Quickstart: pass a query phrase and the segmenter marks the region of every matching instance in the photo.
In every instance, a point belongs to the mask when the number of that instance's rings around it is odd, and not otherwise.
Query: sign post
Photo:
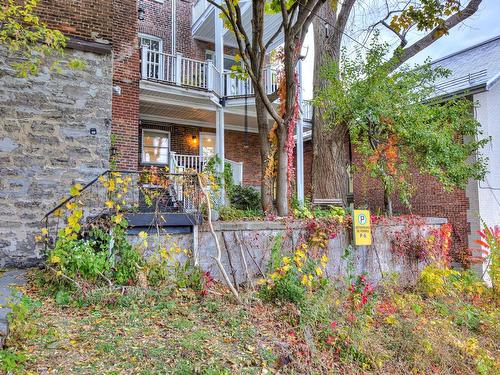
[[[354,210],[353,224],[354,242],[355,246],[368,246],[372,244],[371,226],[370,211],[368,210]]]

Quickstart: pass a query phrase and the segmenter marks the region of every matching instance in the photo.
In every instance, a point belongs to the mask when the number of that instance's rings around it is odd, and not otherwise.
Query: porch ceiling
[[[197,20],[193,26],[193,34],[194,38],[208,42],[215,43],[215,13],[214,8],[211,4],[206,12]],[[281,24],[281,14],[265,15],[265,21],[264,42],[267,43],[267,42],[277,30]],[[242,13],[242,18],[244,27],[251,40],[252,28],[251,22],[252,20],[251,1],[240,1],[240,5]],[[233,33],[227,29],[224,29],[224,44],[234,48],[238,48],[236,39]],[[284,42],[282,33],[270,47],[269,51],[271,51]]]
[[[186,105],[159,104],[150,102],[140,101],[140,115],[141,119],[172,123],[183,125],[198,126],[212,128],[216,128],[216,114],[215,110],[210,110],[194,107],[188,104]],[[235,130],[244,131],[245,125],[245,118],[244,114],[225,111],[225,129],[230,130]],[[257,132],[257,124],[255,118],[248,116],[248,132]]]

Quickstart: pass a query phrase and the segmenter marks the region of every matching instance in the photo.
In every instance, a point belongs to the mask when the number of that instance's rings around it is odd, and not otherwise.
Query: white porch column
[[[303,146],[303,107],[302,74],[302,60],[298,60],[298,65],[299,89],[299,106],[300,104],[299,118],[297,122],[296,135],[296,152],[297,168],[296,172],[297,176],[297,197],[300,203],[304,204],[304,162],[303,155],[304,151]]]
[[[215,7],[215,65],[220,73],[220,87],[223,88],[224,56],[223,25],[223,21],[220,15],[220,10]],[[224,186],[223,174],[225,157],[224,140],[224,106],[222,105],[217,108],[216,121],[216,148],[217,154],[221,162],[219,166],[219,170],[222,176],[222,185]],[[222,190],[222,199],[224,204],[225,192]],[[220,92],[223,92],[222,88]]]

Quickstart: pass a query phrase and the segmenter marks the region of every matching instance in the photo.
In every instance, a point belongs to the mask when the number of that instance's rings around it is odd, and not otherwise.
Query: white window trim
[[[168,158],[170,158],[171,148],[171,132],[169,131],[160,130],[148,128],[144,128],[142,129],[141,130],[141,165],[157,165],[164,166],[169,164],[169,160],[168,159],[166,163],[160,163],[150,162],[144,161],[144,132],[150,132],[167,134],[168,136]]]
[[[153,35],[142,33],[138,33],[139,43],[141,38],[148,39],[159,42],[159,52],[163,53],[163,39],[159,37]],[[139,47],[141,47],[142,49],[142,47],[141,43]]]

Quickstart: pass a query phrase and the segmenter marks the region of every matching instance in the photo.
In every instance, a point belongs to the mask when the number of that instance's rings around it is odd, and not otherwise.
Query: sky
[[[500,35],[500,0],[483,0],[478,11],[463,23],[450,30],[449,34],[441,38],[415,56],[409,63],[416,64],[424,62],[426,58],[437,59],[448,55],[466,48],[493,37]],[[312,93],[314,46],[312,27],[306,38],[303,51],[307,51],[307,55],[303,65],[303,79],[304,99],[311,99]],[[355,9],[351,20],[345,32],[361,43],[363,43],[366,34],[359,32],[360,25],[370,24],[370,20],[378,16],[367,12],[366,9]],[[392,45],[396,45],[397,41],[389,32],[385,32],[380,35],[383,39]],[[353,49],[357,43],[350,41],[347,37],[343,37],[347,49]],[[418,39],[419,34],[409,37],[409,44]],[[376,4],[379,0],[371,0]]]

